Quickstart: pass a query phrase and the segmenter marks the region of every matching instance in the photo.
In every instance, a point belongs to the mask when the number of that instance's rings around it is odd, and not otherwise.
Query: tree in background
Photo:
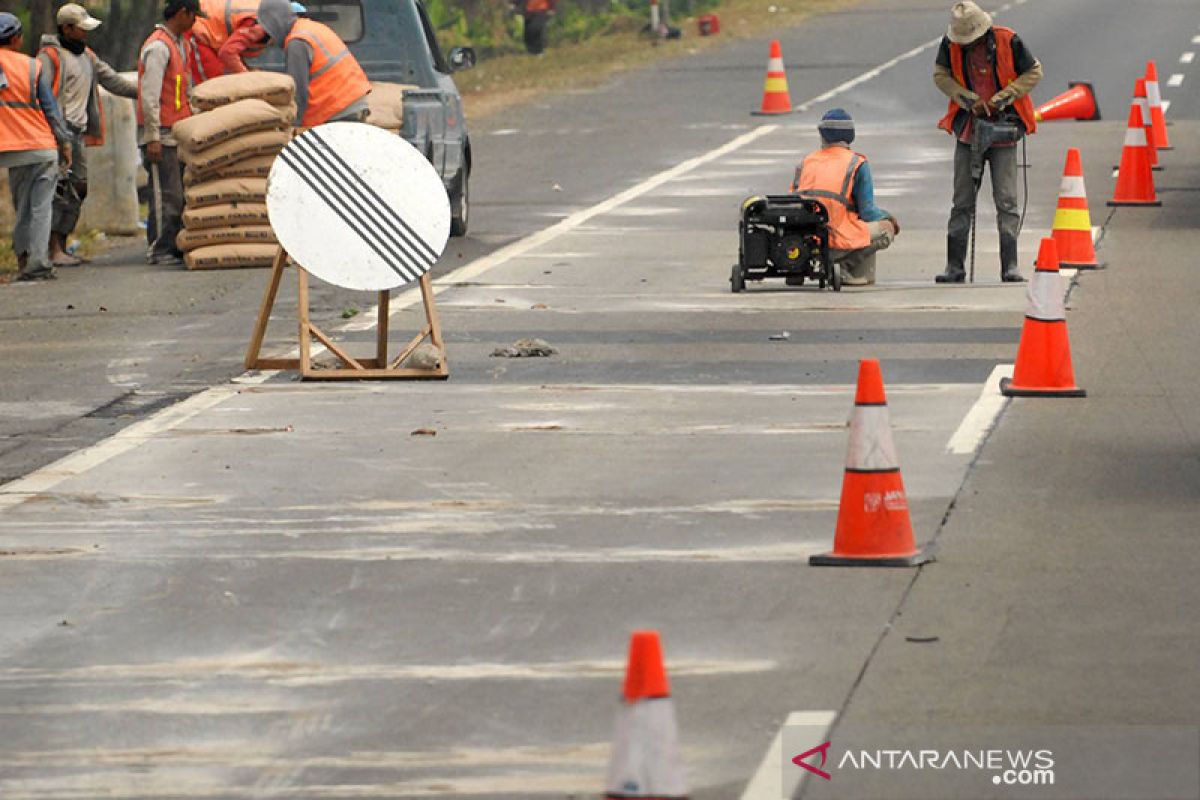
[[[121,70],[135,70],[139,48],[158,20],[162,4],[154,0],[74,0],[84,6],[104,24],[89,36],[89,43],[102,58]],[[26,29],[25,41],[26,49],[31,55],[35,52],[42,35],[56,31],[55,16],[58,8],[69,0],[0,0],[0,11],[8,11],[20,17]]]

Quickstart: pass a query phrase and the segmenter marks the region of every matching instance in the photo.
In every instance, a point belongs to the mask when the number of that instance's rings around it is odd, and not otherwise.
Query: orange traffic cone
[[[1000,384],[1002,394],[1012,397],[1085,397],[1087,392],[1075,385],[1066,320],[1064,297],[1065,293],[1059,268],[1057,249],[1054,239],[1048,237],[1041,240],[1037,266],[1028,288],[1028,304],[1012,379],[1002,378]]]
[[[851,421],[849,443],[833,551],[826,554],[810,556],[809,563],[814,566],[914,566],[932,560],[932,555],[918,550],[915,545],[906,495],[891,432],[888,411],[879,361],[873,358],[860,361],[854,416]]]
[[[773,40],[770,45],[770,52],[763,94],[761,109],[751,113],[755,115],[775,115],[791,113],[792,109],[780,44],[778,40]]]
[[[1039,122],[1066,119],[1085,121],[1099,120],[1101,117],[1091,84],[1086,82],[1070,82],[1068,91],[1054,98],[1035,109],[1035,120]]]
[[[1146,91],[1146,81],[1142,78],[1138,78],[1135,83],[1134,101],[1140,108],[1143,125],[1146,131],[1147,147],[1147,155],[1152,171],[1163,171],[1158,162],[1157,149],[1154,143],[1154,137],[1149,106]]]
[[[1060,259],[1060,265],[1080,269],[1096,269],[1100,267],[1095,253],[1090,216],[1079,149],[1069,147],[1067,154],[1051,236],[1055,241]]]
[[[634,631],[631,638],[628,663],[621,705],[617,715],[612,753],[608,771],[606,800],[633,798],[653,798],[657,800],[686,800],[687,792],[679,748],[677,727],[658,632]]]
[[[1117,181],[1113,198],[1108,202],[1108,206],[1160,206],[1162,202],[1157,199],[1149,157],[1146,131],[1143,125],[1140,107],[1135,98],[1130,111]]]
[[[1150,109],[1150,124],[1153,129],[1153,136],[1151,140],[1155,148],[1161,150],[1168,150],[1173,149],[1169,142],[1157,73],[1156,63],[1152,60],[1147,62],[1145,79],[1148,102]]]

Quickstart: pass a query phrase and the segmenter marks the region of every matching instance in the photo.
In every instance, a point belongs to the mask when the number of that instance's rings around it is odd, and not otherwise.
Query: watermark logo
[[[826,780],[831,780],[831,774],[823,770],[826,764],[828,751],[831,745],[831,741],[827,741],[822,744],[809,749],[793,758],[792,762],[796,765]],[[818,753],[820,754],[820,763],[819,767],[809,764],[804,760]]]

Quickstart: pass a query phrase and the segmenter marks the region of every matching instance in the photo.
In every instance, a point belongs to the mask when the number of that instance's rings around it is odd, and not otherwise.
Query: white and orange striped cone
[[[1082,269],[1097,269],[1102,266],[1097,262],[1080,153],[1077,148],[1068,148],[1051,235],[1057,246],[1060,266]]]
[[[778,40],[773,40],[770,45],[770,51],[761,107],[758,111],[753,111],[752,115],[775,115],[792,113],[792,108],[785,70],[782,58],[781,46]]]
[[[1154,138],[1149,105],[1146,93],[1146,83],[1144,79],[1138,78],[1135,83],[1133,102],[1139,106],[1143,125],[1146,131],[1147,149],[1147,155],[1152,171],[1162,171],[1163,167],[1159,165],[1158,160],[1157,149],[1154,144]]]
[[[1153,132],[1151,141],[1154,147],[1159,150],[1169,150],[1173,149],[1169,142],[1157,71],[1156,62],[1152,60],[1147,62],[1145,81],[1148,104],[1150,108],[1150,119],[1149,123]]]
[[[1060,272],[1055,241],[1049,237],[1041,239],[1037,267],[1027,289],[1028,304],[1018,350],[1013,378],[1001,378],[1000,388],[1003,395],[1013,397],[1086,397],[1086,392],[1075,384],[1069,341],[1064,300],[1065,290]]]
[[[879,361],[874,359],[860,360],[858,381],[833,550],[829,553],[810,556],[809,563],[813,566],[915,566],[932,560],[932,552],[918,550],[915,544],[906,495],[891,431],[889,415]]]
[[[688,795],[678,740],[678,729],[662,654],[660,638],[656,631],[635,631],[631,636],[628,664],[621,703],[616,720],[613,746],[606,783],[606,800],[627,800],[633,798],[660,800],[686,800]]]
[[[1162,206],[1156,195],[1151,166],[1149,160],[1146,132],[1142,119],[1140,106],[1135,99],[1131,106],[1119,170],[1113,198],[1107,202],[1109,206]]]

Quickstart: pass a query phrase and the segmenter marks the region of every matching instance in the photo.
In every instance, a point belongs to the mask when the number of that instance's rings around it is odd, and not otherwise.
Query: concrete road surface
[[[693,798],[1019,796],[981,772],[955,776],[839,770],[827,784],[789,761],[800,741],[869,742],[874,727],[1035,726],[1151,726],[1184,753],[1122,796],[1195,797],[1186,752],[1198,721],[1195,528],[1198,483],[1193,260],[1200,150],[1189,64],[1200,16],[1193,3],[1042,0],[987,6],[1022,35],[1047,68],[1039,102],[1080,78],[1097,84],[1104,121],[1047,125],[1028,143],[1028,207],[1021,255],[1026,272],[1053,216],[1065,148],[1081,147],[1105,271],[1078,276],[1068,298],[1076,367],[1087,400],[1003,402],[994,388],[1015,355],[1026,300],[1023,286],[999,284],[994,214],[981,202],[977,284],[940,288],[952,142],[932,125],[945,108],[929,79],[944,3],[875,1],[780,34],[798,114],[765,120],[747,114],[759,102],[766,41],[741,42],[624,76],[603,88],[511,112],[478,128],[475,232],[450,246],[436,279],[453,374],[448,384],[298,384],[287,375],[237,374],[263,273],[180,274],[115,263],[5,294],[5,476],[0,496],[0,798],[599,797],[630,630],[662,632]],[[785,189],[797,158],[816,145],[815,119],[832,104],[850,109],[877,178],[879,200],[904,226],[873,287],[833,292],[768,285],[729,293],[740,198]],[[939,545],[939,562],[919,570],[812,569],[806,560],[832,540],[858,358],[880,358],[917,540]],[[1163,154],[1162,209],[1107,209],[1132,83],[1149,57],[1159,60],[1176,149]],[[547,359],[494,359],[493,349],[535,335],[560,351]],[[1065,762],[1053,797],[1099,797],[1125,787],[1083,785]],[[72,291],[110,308],[84,320],[49,313]],[[326,292],[318,313],[332,329],[353,295]],[[340,327],[348,346],[367,347],[369,312]],[[398,293],[395,329],[418,327],[412,293]],[[279,353],[295,344],[281,324],[268,342]],[[168,299],[178,318],[144,308]]]

